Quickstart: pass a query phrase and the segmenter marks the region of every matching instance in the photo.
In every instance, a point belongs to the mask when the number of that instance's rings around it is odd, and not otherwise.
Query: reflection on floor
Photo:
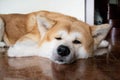
[[[120,29],[118,28],[113,28],[107,39],[110,43],[111,45],[107,48],[101,49],[101,52],[107,51],[107,54],[102,55],[104,56],[99,56],[91,58],[84,60],[79,60],[71,64],[61,65],[54,63],[47,59],[38,57],[34,57],[18,58],[10,58],[6,56],[6,48],[0,48],[0,80],[120,80]]]

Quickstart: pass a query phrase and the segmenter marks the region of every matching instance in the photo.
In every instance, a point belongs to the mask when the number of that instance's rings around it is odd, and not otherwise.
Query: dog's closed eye
[[[56,40],[62,40],[62,38],[60,37],[55,37]]]
[[[80,44],[82,43],[78,40],[74,40],[73,43],[76,44]]]

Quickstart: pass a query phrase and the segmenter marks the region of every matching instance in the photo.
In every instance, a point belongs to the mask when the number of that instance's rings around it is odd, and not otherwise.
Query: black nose
[[[57,53],[61,56],[68,56],[70,54],[70,50],[67,46],[61,45],[57,48]]]

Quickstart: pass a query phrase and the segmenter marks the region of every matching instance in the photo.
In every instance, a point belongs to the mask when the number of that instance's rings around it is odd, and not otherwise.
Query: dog
[[[70,16],[55,12],[45,11],[37,11],[39,12],[34,12],[26,14],[1,14],[0,17],[0,41],[1,39],[0,45],[3,46],[9,46],[9,48],[7,52],[7,55],[10,57],[20,57],[35,56],[39,56],[43,57],[48,58],[53,61],[60,64],[68,64],[73,62],[78,59],[82,59],[94,56],[94,55],[98,55],[93,51],[97,50],[98,47],[106,47],[110,44],[106,41],[103,41],[107,35],[110,29],[111,28],[109,24],[96,25],[92,26],[87,24],[87,23],[81,21],[76,18]]]

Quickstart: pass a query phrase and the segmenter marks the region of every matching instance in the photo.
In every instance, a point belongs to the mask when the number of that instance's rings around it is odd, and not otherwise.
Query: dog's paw
[[[38,49],[34,47],[30,47],[18,46],[13,46],[12,48],[11,46],[8,50],[7,55],[10,57],[25,57],[32,56],[36,56],[38,54],[36,54]]]
[[[10,57],[22,57],[27,56],[25,55],[30,53],[27,53],[25,48],[19,47],[13,47],[15,46],[11,47],[8,49],[7,55]],[[28,56],[29,56],[29,55],[28,54]]]
[[[10,47],[7,52],[7,55],[10,57],[18,57],[17,51],[14,47]]]
[[[105,40],[104,40],[99,44],[98,48],[103,47],[108,47],[109,46],[109,42]]]

